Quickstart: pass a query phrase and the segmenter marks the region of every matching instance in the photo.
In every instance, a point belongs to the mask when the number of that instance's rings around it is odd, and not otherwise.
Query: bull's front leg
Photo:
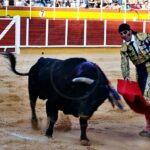
[[[52,137],[53,133],[53,129],[56,122],[58,118],[58,110],[56,110],[49,105],[47,101],[46,106],[47,117],[49,118],[49,120],[48,127],[46,131],[46,137],[47,135],[50,139]]]
[[[86,131],[88,124],[87,122],[88,120],[84,118],[80,118],[80,127],[81,133],[80,137],[81,145],[88,146],[90,145],[89,139],[87,137]]]

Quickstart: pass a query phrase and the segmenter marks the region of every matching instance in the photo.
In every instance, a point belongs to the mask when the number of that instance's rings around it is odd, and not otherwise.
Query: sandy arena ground
[[[9,70],[8,61],[1,56],[0,57],[0,150],[68,150],[134,150],[132,149],[141,150],[146,150],[150,149],[150,139],[141,137],[137,134],[145,127],[145,120],[143,115],[137,114],[132,111],[126,104],[123,99],[123,102],[127,111],[122,113],[118,108],[113,108],[107,100],[104,104],[100,106],[98,110],[94,113],[93,117],[89,120],[89,124],[87,132],[88,137],[91,141],[91,146],[81,146],[79,141],[80,131],[78,119],[73,116],[64,116],[60,111],[59,119],[54,130],[53,138],[49,139],[45,136],[46,124],[45,101],[38,100],[36,109],[39,121],[39,129],[37,130],[32,129],[30,122],[31,113],[29,104],[27,87],[28,85],[28,78],[15,75]],[[83,49],[83,51],[72,52],[56,51],[58,52],[52,51],[52,53],[47,53],[43,55],[41,53],[35,54],[23,54],[17,55],[17,69],[22,72],[27,72],[30,68],[37,60],[40,56],[55,58],[59,58],[63,59],[71,57],[84,57],[98,64],[103,70],[116,88],[117,79],[121,78],[120,65],[120,56],[118,51],[105,50],[105,52],[97,51],[88,52]],[[134,71],[133,65],[131,71],[134,76]],[[66,120],[70,117],[71,123]]]

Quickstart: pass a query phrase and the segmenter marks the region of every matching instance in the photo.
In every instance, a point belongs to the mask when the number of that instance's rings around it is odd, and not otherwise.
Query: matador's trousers
[[[150,61],[147,62],[136,66],[137,76],[137,81],[144,97],[148,104],[150,105]],[[145,117],[147,122],[146,127],[146,129],[150,131],[150,110],[149,112],[145,112]]]

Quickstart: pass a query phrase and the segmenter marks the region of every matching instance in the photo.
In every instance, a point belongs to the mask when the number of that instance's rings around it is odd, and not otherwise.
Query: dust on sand
[[[37,130],[32,129],[30,121],[31,114],[29,102],[28,97],[28,78],[24,77],[18,76],[9,71],[8,61],[1,56],[0,57],[0,140],[0,150],[42,150],[134,150],[132,149],[141,150],[148,150],[150,147],[150,139],[141,137],[137,134],[145,127],[145,120],[143,115],[137,114],[132,111],[126,104],[123,99],[123,101],[127,111],[122,113],[118,108],[113,108],[108,101],[101,105],[89,121],[89,125],[87,131],[88,136],[91,141],[91,146],[81,146],[79,141],[80,131],[79,123],[78,118],[71,116],[67,116],[60,112],[58,121],[55,127],[53,137],[52,139],[48,139],[45,135],[46,126],[46,122],[45,101],[39,100],[37,102],[37,106],[36,108],[39,121],[39,129]],[[121,78],[120,65],[120,56],[118,51],[99,52],[87,53],[86,52],[82,53],[55,53],[40,55],[42,54],[23,54],[17,55],[17,69],[22,72],[27,72],[30,68],[37,60],[40,56],[55,58],[59,58],[63,59],[71,57],[84,57],[96,63],[101,67],[108,77],[116,87],[117,79]],[[134,75],[134,69],[132,66],[132,75]],[[71,122],[68,121],[68,117],[70,118]]]

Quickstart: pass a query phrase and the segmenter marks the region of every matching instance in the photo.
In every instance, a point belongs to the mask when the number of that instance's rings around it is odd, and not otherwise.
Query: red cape
[[[133,110],[138,113],[145,114],[147,112],[149,112],[150,114],[150,103],[149,105],[143,96],[137,82],[133,81],[129,81],[120,79],[118,81],[117,88],[118,92],[122,95],[126,102],[130,107]]]

